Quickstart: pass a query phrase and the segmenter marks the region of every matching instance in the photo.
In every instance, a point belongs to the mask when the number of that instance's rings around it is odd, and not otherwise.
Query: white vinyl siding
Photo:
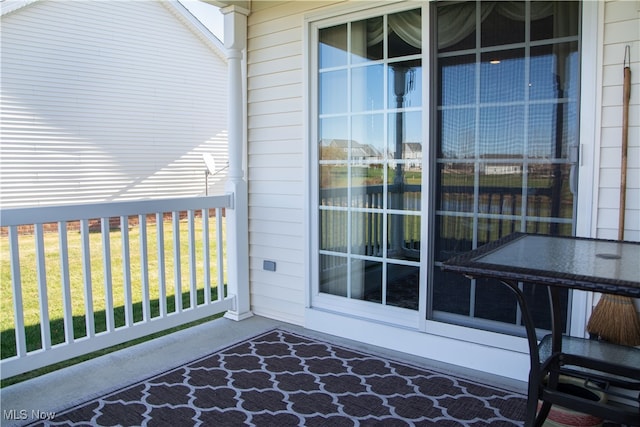
[[[53,2],[39,1],[2,15],[2,132],[0,186],[2,207],[47,205],[132,199],[192,196],[205,193],[205,165],[201,156],[204,152],[213,154],[219,169],[227,164],[226,109],[226,61],[221,50],[189,24],[171,5],[156,1],[126,2],[99,2],[91,1]],[[209,193],[222,191],[223,173],[209,179]]]
[[[601,122],[599,145],[599,180],[597,190],[597,210],[596,237],[611,239],[618,239],[620,195],[623,95],[623,74],[625,47],[630,46],[631,89],[628,137],[626,206],[624,240],[640,241],[640,54],[640,1],[626,1],[607,1],[604,5],[604,22],[602,56],[602,80],[601,95],[602,99]],[[635,299],[635,304],[640,316],[640,299]]]
[[[308,244],[305,240],[306,191],[305,140],[304,119],[303,74],[302,35],[303,13],[317,7],[321,3],[305,2],[252,2],[252,14],[248,18],[247,62],[249,215],[250,249],[251,307],[253,313],[298,324],[304,324],[306,274],[305,249]],[[276,272],[264,271],[263,264],[264,260],[275,261]]]
[[[629,115],[627,179],[625,227],[624,239],[640,242],[640,59],[640,1],[607,1],[604,6],[604,15],[602,79],[602,101],[600,139],[600,154],[596,237],[617,239],[618,231],[618,211],[620,199],[620,176],[621,166],[623,74],[625,46],[630,46],[631,73],[632,82]]]

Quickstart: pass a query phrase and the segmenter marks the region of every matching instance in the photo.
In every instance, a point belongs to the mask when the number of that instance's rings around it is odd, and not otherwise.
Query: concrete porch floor
[[[19,421],[7,419],[12,410],[31,416],[32,411],[49,412],[61,411],[72,405],[121,388],[126,385],[149,377],[206,355],[235,343],[273,329],[279,328],[359,350],[368,353],[470,379],[483,383],[526,394],[526,383],[431,360],[317,332],[299,326],[257,316],[238,322],[224,318],[218,319],[103,356],[17,384],[0,389],[0,406],[2,411],[1,426],[24,425],[34,420],[28,419]]]

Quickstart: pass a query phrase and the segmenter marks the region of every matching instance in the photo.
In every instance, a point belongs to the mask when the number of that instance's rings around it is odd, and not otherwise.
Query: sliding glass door
[[[578,138],[579,51],[579,2],[462,2],[437,6],[437,114],[435,210],[434,247],[435,264],[431,274],[433,318],[498,329],[511,329],[507,325],[520,325],[519,313],[509,290],[497,283],[475,281],[451,274],[443,274],[438,267],[440,262],[516,231],[568,235],[574,233],[574,176]],[[539,326],[546,327],[547,294],[525,284],[526,291],[538,313]]]
[[[316,97],[313,101],[315,179],[314,222],[317,252],[313,304],[340,311],[373,307],[366,314],[386,322],[399,309],[429,319],[497,331],[520,333],[520,318],[514,298],[499,283],[481,283],[439,271],[441,261],[516,231],[569,235],[574,233],[576,147],[578,143],[579,43],[580,4],[576,2],[480,2],[466,1],[395,5],[334,18],[314,24],[313,85]],[[546,315],[547,297],[522,284],[542,318]],[[503,308],[495,311],[497,300]]]

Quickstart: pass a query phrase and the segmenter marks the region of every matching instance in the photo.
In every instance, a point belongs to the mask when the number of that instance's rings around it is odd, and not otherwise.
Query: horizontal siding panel
[[[255,155],[250,157],[250,167],[255,168],[300,168],[300,172],[302,172],[303,163],[302,154],[298,153],[292,154],[284,154],[276,157],[272,155]]]
[[[299,263],[292,263],[285,261],[276,261],[276,272],[265,271],[263,267],[263,259],[254,258],[249,266],[253,278],[262,283],[268,283],[277,286],[283,286],[290,285],[294,289],[299,290],[299,284],[289,279],[295,279],[304,276],[304,269]]]
[[[627,189],[631,189],[636,190],[640,189],[640,168],[634,167],[636,168],[629,168],[627,172]]]
[[[271,246],[251,245],[250,252],[250,256],[261,259],[274,260],[286,260],[289,262],[302,263],[304,255],[303,248],[296,249],[292,248],[274,248]]]
[[[258,13],[264,13],[265,10],[273,9],[275,7],[289,3],[293,0],[271,0],[273,1],[255,2],[251,5],[252,16]]]
[[[637,214],[640,213],[640,189],[637,188],[631,189],[628,188],[626,194],[626,207],[629,211],[627,213],[630,222],[631,221],[636,225],[640,225],[636,222],[640,219],[640,215]],[[628,226],[629,224],[625,224]]]
[[[273,73],[274,72],[282,72],[294,70],[302,70],[302,55],[296,55],[275,59],[271,61],[266,61],[247,65],[247,75],[250,77],[254,77]]]
[[[638,10],[639,6],[637,1],[610,1],[605,4],[605,16],[607,17],[607,21],[610,22],[625,21],[632,17],[638,16]]]
[[[619,84],[614,86],[603,87],[602,92],[602,105],[616,105],[621,101],[622,97],[622,88]]]
[[[639,36],[638,21],[637,19],[628,19],[628,20],[609,23],[605,25],[604,36],[604,45],[629,42],[633,40],[638,40]],[[631,16],[637,17],[637,13]],[[621,52],[623,56],[625,52]]]
[[[296,209],[279,207],[269,206],[249,206],[249,218],[251,222],[254,219],[259,219],[265,221],[286,222],[301,223],[303,220],[303,209]]]
[[[623,68],[621,64],[614,64],[612,65],[608,65],[603,67],[603,87],[612,87],[619,86],[618,92],[621,94],[617,103],[622,103],[622,95],[623,73]]]
[[[299,195],[270,194],[265,194],[255,193],[251,195],[249,203],[250,206],[263,206],[272,207],[295,208],[302,209],[303,205],[303,197]]]
[[[303,95],[302,90],[302,83],[293,84],[274,86],[268,86],[257,89],[252,89],[248,91],[248,97],[249,103],[279,100],[284,99],[301,97]]]
[[[601,148],[601,163],[600,165],[601,169],[610,168],[620,169],[621,161],[621,155],[620,146],[616,147],[606,148]]]
[[[600,208],[606,208],[615,207],[619,206],[620,197],[620,193],[619,188],[614,187],[614,188],[600,188],[600,194],[598,206]]]
[[[603,52],[603,65],[618,65],[621,73],[623,65],[625,48],[628,44],[631,48],[631,52],[638,52],[640,49],[640,40],[629,40],[619,43],[614,43],[607,45]],[[639,62],[640,58],[633,57],[636,55],[631,55],[631,64]]]
[[[622,125],[623,107],[619,105],[613,106],[605,106],[602,110],[602,127],[621,127]],[[636,132],[636,130],[640,125],[640,105],[629,105],[629,116],[628,118],[629,132]],[[628,139],[630,144],[637,145],[637,140]],[[620,134],[620,142],[621,140],[621,132]]]
[[[283,249],[294,249],[303,250],[303,239],[301,235],[296,236],[290,235],[280,235],[269,233],[256,232],[251,234],[250,239],[250,244],[253,246],[265,246],[276,250]]]
[[[607,168],[603,168],[605,169],[601,169],[600,176],[600,189],[609,188],[609,189],[613,188],[617,189],[620,185],[620,171],[617,169]]]
[[[640,147],[640,126],[634,126],[629,128],[629,147]]]
[[[250,232],[261,232],[268,229],[271,235],[285,235],[302,236],[304,232],[302,223],[268,220],[263,220],[259,218],[255,218],[250,221],[249,228]]]
[[[248,51],[253,52],[261,49],[293,42],[302,42],[302,27],[297,27],[284,30],[278,31],[256,38],[249,38],[247,42],[247,47]]]
[[[303,187],[303,183],[300,181],[296,181],[292,182],[286,181],[276,183],[270,182],[256,181],[251,183],[250,192],[253,194],[283,194],[302,195],[304,194]]]
[[[296,0],[285,2],[272,1],[266,2],[255,2],[252,11],[251,25],[273,22],[283,16],[296,15],[302,16],[303,13],[309,12],[329,5],[333,2],[322,0],[309,0],[301,1]],[[337,3],[335,0],[333,3]]]
[[[303,181],[303,174],[305,173],[301,168],[295,167],[291,167],[287,168],[249,168],[249,180],[257,180],[269,182],[288,181]]]
[[[274,154],[299,153],[301,152],[300,147],[303,142],[299,139],[291,139],[289,140],[281,139],[274,141],[261,141],[253,142],[249,147],[249,155],[270,154],[274,155]]]
[[[250,21],[247,31],[247,38],[250,39],[257,38],[264,35],[272,34],[274,28],[280,31],[293,29],[302,27],[302,17],[299,15],[286,15],[275,18],[266,22],[260,22],[256,23],[256,20],[260,19],[260,14],[256,13]]]
[[[298,305],[303,305],[304,289],[299,285],[296,287],[283,286],[282,283],[290,282],[294,283],[299,281],[294,278],[279,276],[279,282],[274,283],[258,281],[260,285],[256,285],[252,293],[253,296],[261,296],[279,300],[285,302],[292,303]],[[265,288],[269,288],[267,292]]]
[[[300,277],[304,276],[304,271],[300,264],[277,260],[270,258],[265,259],[259,258],[253,258],[250,268],[252,279],[257,282],[266,285],[266,284],[278,287],[283,287],[290,286],[290,290],[300,291]],[[264,271],[263,262],[266,260],[276,262],[276,272]]]
[[[303,80],[302,71],[300,68],[295,70],[290,70],[282,72],[275,72],[270,74],[251,77],[248,80],[248,89],[250,90],[283,86],[285,81],[289,84],[301,84]]]
[[[252,301],[251,310],[256,315],[265,317],[293,324],[303,326],[304,324],[304,308],[303,301],[288,302],[277,299],[266,297],[262,295],[252,295]],[[258,288],[260,284],[254,285]]]
[[[622,105],[614,105],[612,106],[603,106],[602,111],[602,127],[618,127],[622,126]]]
[[[278,272],[270,272],[259,269],[251,269],[252,275],[256,282],[264,286],[269,286],[273,288],[272,296],[280,296],[293,302],[303,303],[297,300],[303,296],[304,296],[304,291],[299,284],[295,283],[300,281],[296,277],[288,274],[280,269],[280,266],[284,263],[278,263]],[[281,295],[286,292],[291,293],[291,295]],[[288,287],[287,285],[298,285],[294,287]],[[261,293],[256,288],[256,293]]]
[[[635,103],[630,103],[629,107],[629,111],[628,124],[630,128],[636,128],[640,127],[640,104],[633,102]],[[635,143],[637,144],[638,140],[636,138]],[[631,140],[630,143],[634,143]],[[637,86],[640,87],[640,85]]]
[[[295,140],[302,141],[303,135],[303,131],[301,126],[285,126],[278,129],[274,128],[252,129],[248,131],[249,136],[256,141],[260,142],[265,141],[276,141],[282,138],[289,140]],[[298,146],[302,146],[301,142]]]
[[[630,169],[636,169],[640,168],[640,148],[637,144],[638,141],[636,139],[636,145],[629,144],[628,151],[628,160],[627,167]],[[637,183],[632,184],[638,184]]]
[[[299,126],[301,119],[301,112],[295,111],[297,112],[289,112],[264,115],[259,115],[255,114],[248,117],[248,125],[249,129],[268,128],[282,126]]]
[[[637,242],[640,241],[640,224],[637,224],[639,228],[635,229],[626,229],[625,232],[624,239],[626,240],[633,241]],[[637,310],[640,314],[640,299],[636,298],[635,301],[635,305],[637,309]]]
[[[610,228],[600,227],[597,231],[596,238],[612,240],[618,240],[618,235],[617,224],[615,228],[611,227]],[[617,218],[617,211],[612,211],[607,213],[609,213]],[[604,213],[600,210],[597,215],[601,215]],[[627,235],[625,235],[625,239],[628,239]]]
[[[617,230],[618,224],[618,214],[617,203],[609,206],[615,206],[615,208],[609,207],[601,207],[598,209],[599,221],[599,227],[607,229]]]
[[[609,127],[601,129],[601,147],[607,147],[609,148],[614,147],[618,147],[619,150],[621,146],[622,130],[621,126],[616,127]]]
[[[256,64],[262,62],[270,62],[277,59],[294,57],[299,62],[302,56],[298,53],[301,52],[301,41],[294,41],[270,47],[268,47],[252,51],[251,59],[247,64]]]
[[[278,100],[258,102],[251,103],[248,107],[248,116],[263,115],[268,115],[276,113],[281,113],[296,112],[301,114],[302,108],[302,98],[288,98]]]

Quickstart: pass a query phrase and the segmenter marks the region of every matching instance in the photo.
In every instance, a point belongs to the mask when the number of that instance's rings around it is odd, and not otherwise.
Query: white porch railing
[[[232,195],[226,194],[215,196],[30,208],[6,209],[0,213],[0,226],[8,246],[10,265],[12,306],[2,310],[13,310],[13,324],[15,335],[15,350],[3,355],[0,365],[2,379],[233,309],[235,305],[235,295],[225,295],[225,255],[223,209],[231,206]],[[38,313],[26,313],[24,303],[30,298],[38,298]],[[69,248],[71,233],[79,233],[79,248]],[[52,341],[53,327],[63,328],[64,337]],[[47,265],[55,262],[60,267],[54,275],[47,273]],[[36,251],[27,264],[21,252]],[[25,324],[25,316],[33,319],[35,315],[39,321]],[[138,242],[130,241],[130,234],[135,232]],[[139,257],[131,253],[134,247],[139,247]],[[98,284],[95,272],[101,270],[102,274]],[[114,222],[121,224],[115,232],[112,227]],[[195,233],[201,222],[202,233]],[[120,285],[114,290],[115,277]]]

